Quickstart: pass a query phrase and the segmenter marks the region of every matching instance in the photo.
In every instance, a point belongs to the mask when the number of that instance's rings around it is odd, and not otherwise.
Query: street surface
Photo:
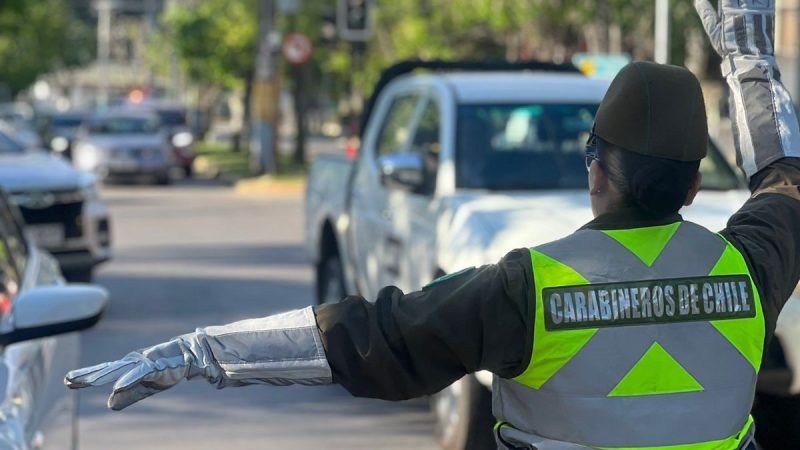
[[[302,245],[303,233],[302,200],[298,198],[248,198],[234,196],[232,189],[196,181],[161,188],[141,185],[108,186],[103,193],[112,210],[115,259],[101,268],[96,280],[111,292],[111,305],[100,325],[83,334],[83,365],[89,365],[121,357],[130,350],[152,345],[202,326],[261,316],[309,305],[313,300],[313,273]],[[191,381],[116,413],[104,407],[111,387],[81,390],[80,417],[80,448],[84,450],[133,449],[348,449],[435,449],[426,399],[399,403],[353,398],[339,386],[307,387],[281,387],[255,386],[218,390],[203,381]]]

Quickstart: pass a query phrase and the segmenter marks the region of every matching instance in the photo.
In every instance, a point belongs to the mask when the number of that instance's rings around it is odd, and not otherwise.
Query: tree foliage
[[[94,51],[92,32],[86,25],[75,18],[70,7],[65,0],[3,0],[0,4],[0,88],[5,88],[13,96],[29,86],[41,75],[57,68],[85,63],[93,59]]]
[[[164,23],[185,72],[194,81],[216,84],[232,89],[241,89],[253,72],[255,54],[257,29],[255,0],[207,0],[196,6],[176,7],[165,16]]]
[[[332,2],[328,0],[304,0],[297,26],[314,40],[316,53],[314,62],[320,72],[330,74],[339,81],[338,92],[347,92],[347,85],[359,87],[372,85],[382,69],[394,62],[409,58],[432,59],[494,59],[523,60],[534,59],[568,61],[572,54],[585,51],[620,52],[631,54],[636,59],[651,59],[653,54],[654,0],[424,0],[378,1],[375,9],[374,32],[363,54],[344,42],[325,43],[318,40],[322,14],[332,14]],[[685,65],[691,57],[704,59],[707,47],[691,0],[671,0],[671,63]]]

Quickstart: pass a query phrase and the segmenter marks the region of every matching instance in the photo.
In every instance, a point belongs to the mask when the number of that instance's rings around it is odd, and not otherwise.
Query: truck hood
[[[17,192],[29,190],[58,190],[77,189],[83,180],[84,176],[73,168],[61,158],[42,152],[37,151],[20,154],[6,154],[0,155],[0,186],[8,192]]]
[[[455,265],[462,267],[466,264],[478,265],[497,261],[511,249],[538,245],[567,236],[588,222],[592,220],[589,197],[585,190],[526,193],[460,194],[449,199],[452,213],[448,225],[442,224],[453,244],[445,254],[460,254]],[[729,191],[701,191],[692,206],[680,210],[683,217],[715,231],[723,229],[729,217],[744,204],[750,193],[744,190]]]

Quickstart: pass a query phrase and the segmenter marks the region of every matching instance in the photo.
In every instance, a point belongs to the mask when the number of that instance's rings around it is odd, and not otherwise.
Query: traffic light
[[[337,24],[338,34],[341,39],[352,41],[365,41],[369,39],[371,32],[371,22],[372,0],[338,0]]]

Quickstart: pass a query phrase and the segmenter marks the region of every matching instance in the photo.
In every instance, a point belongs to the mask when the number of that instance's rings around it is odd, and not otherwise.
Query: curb
[[[305,191],[305,179],[280,180],[267,176],[243,179],[235,182],[234,189],[236,194],[246,196],[270,196],[293,197],[301,197]]]

